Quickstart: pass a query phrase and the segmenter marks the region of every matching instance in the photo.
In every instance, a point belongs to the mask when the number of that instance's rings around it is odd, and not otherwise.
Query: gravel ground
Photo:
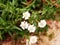
[[[60,30],[59,28],[56,32],[56,34],[54,38],[50,41],[51,45],[60,45]]]

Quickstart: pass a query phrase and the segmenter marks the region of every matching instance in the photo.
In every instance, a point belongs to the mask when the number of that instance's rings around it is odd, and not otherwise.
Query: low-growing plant
[[[6,34],[6,33],[10,35],[12,38],[14,33],[15,33],[17,37],[20,36],[20,37],[24,37],[26,34],[27,38],[31,33],[37,34],[37,36],[39,32],[46,32],[48,30],[48,26],[46,22],[46,20],[51,20],[49,19],[54,20],[60,20],[60,0],[53,0],[55,1],[51,0],[0,0],[0,39],[2,40],[7,36],[3,35]]]

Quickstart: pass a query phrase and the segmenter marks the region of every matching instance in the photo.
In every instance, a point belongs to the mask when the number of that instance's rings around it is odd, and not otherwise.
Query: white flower
[[[38,36],[30,36],[30,41],[28,42],[32,43],[36,43],[38,38],[36,37]]]
[[[44,28],[46,25],[46,21],[45,20],[41,20],[38,24],[38,25],[40,28]]]
[[[23,13],[23,17],[21,18],[25,18],[25,20],[29,19],[30,15],[30,13],[28,11]]]
[[[24,21],[22,22],[21,22],[20,26],[23,30],[27,29],[29,24],[25,21]]]
[[[29,25],[28,27],[28,31],[31,32],[35,32],[36,28],[34,25]]]

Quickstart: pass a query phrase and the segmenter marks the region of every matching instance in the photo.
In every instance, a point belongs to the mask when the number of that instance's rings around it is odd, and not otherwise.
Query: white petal
[[[26,21],[22,21],[24,22],[21,22],[20,27],[24,30],[28,28],[28,23]]]
[[[41,20],[38,24],[38,25],[40,28],[44,28],[46,25],[46,21],[45,20]]]
[[[23,13],[23,17],[21,18],[25,18],[25,20],[29,19],[30,15],[30,13],[28,11]]]
[[[36,37],[38,36],[30,36],[30,43],[36,43],[38,38]]]
[[[28,31],[31,32],[35,32],[36,28],[34,25],[29,25],[28,27]]]

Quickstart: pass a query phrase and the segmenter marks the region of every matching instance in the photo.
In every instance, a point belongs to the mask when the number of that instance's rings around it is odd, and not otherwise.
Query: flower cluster
[[[32,25],[30,24],[26,21],[22,21],[20,25],[20,26],[23,30],[27,29],[30,33],[33,32],[35,32],[36,28],[36,27],[33,23]],[[40,22],[38,22],[38,27],[43,28],[46,26],[46,21],[44,20],[40,20]],[[25,19],[25,20],[29,19],[30,15],[31,16],[29,12],[27,11],[23,13],[23,17],[21,17]]]
[[[26,29],[30,32],[28,33],[34,33],[36,31],[37,27],[42,28],[44,28],[45,27],[47,23],[46,24],[46,20],[42,19],[44,20],[40,20],[37,24],[39,24],[37,26],[35,25],[33,24],[35,23],[31,24],[26,20],[30,20],[28,19],[32,16],[31,15],[27,10],[25,13],[24,11],[22,18],[25,20],[21,22],[20,26],[23,30],[27,30]],[[33,43],[36,43],[38,38],[36,37],[38,36],[30,36],[30,38],[26,40],[26,45],[30,45]],[[29,43],[30,44],[28,44],[28,43]]]

